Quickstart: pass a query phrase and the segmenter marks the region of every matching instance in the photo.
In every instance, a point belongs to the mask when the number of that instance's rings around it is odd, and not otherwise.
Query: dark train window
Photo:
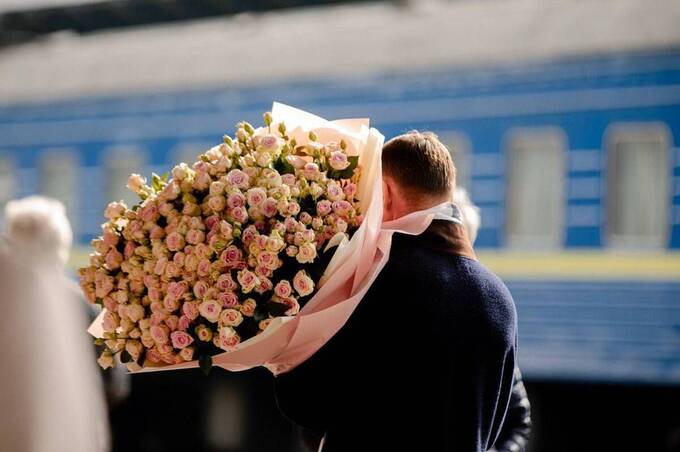
[[[470,174],[472,151],[470,141],[466,135],[458,132],[445,132],[438,135],[441,142],[445,144],[451,153],[455,165],[457,170],[457,178],[456,182],[458,186],[469,189],[470,179]]]
[[[106,197],[107,201],[114,201],[123,200],[130,207],[139,202],[139,197],[127,188],[127,180],[132,173],[137,173],[149,179],[149,175],[144,170],[145,159],[143,150],[135,146],[125,147],[116,146],[107,150],[106,161]]]
[[[560,129],[550,128],[522,129],[511,131],[507,142],[508,148],[506,223],[507,244],[512,247],[531,248],[552,248],[561,246],[563,238],[565,201],[564,200],[564,186],[566,137]]]
[[[40,163],[40,191],[43,195],[60,200],[64,205],[73,230],[77,232],[78,208],[79,204],[78,193],[78,171],[79,165],[76,150],[69,148],[59,148],[57,149],[47,149],[43,151]]]
[[[607,182],[607,229],[609,244],[615,246],[639,248],[665,246],[668,232],[669,184],[669,146],[670,140],[667,128],[660,124],[632,124],[630,125],[615,125],[608,133],[607,145],[608,149]]]

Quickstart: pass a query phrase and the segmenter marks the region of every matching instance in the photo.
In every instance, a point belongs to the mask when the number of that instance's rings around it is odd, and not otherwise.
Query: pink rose
[[[139,304],[135,303],[128,305],[127,314],[130,320],[134,322],[138,322],[144,317],[145,311],[143,306]]]
[[[296,202],[292,201],[294,202],[290,202],[287,209],[287,213],[294,216],[299,214],[300,210],[300,205]]]
[[[344,188],[343,190],[345,194],[345,196],[349,199],[353,199],[356,193],[357,189],[357,188],[356,184],[352,183],[348,183]]]
[[[317,253],[315,244],[307,242],[301,245],[298,250],[298,254],[296,256],[297,261],[300,263],[312,263],[316,257]]]
[[[173,256],[173,262],[179,266],[182,267],[184,266],[184,261],[186,256],[185,253],[181,252],[176,252]]]
[[[220,219],[220,217],[216,215],[212,215],[204,219],[204,222],[205,226],[208,230],[212,230],[219,223]]]
[[[186,281],[178,282],[174,281],[168,284],[168,296],[175,300],[179,300],[187,291],[189,286]]]
[[[188,346],[192,344],[194,340],[190,335],[182,331],[174,331],[171,335],[172,344],[175,349],[183,349]]]
[[[240,313],[241,312],[244,316],[248,317],[252,317],[254,315],[257,305],[254,299],[250,298],[246,300],[239,306]]]
[[[248,219],[248,215],[247,210],[243,207],[237,207],[239,206],[229,209],[228,213],[234,221],[242,223],[245,223]]]
[[[167,326],[163,324],[164,325],[155,325],[150,328],[151,335],[154,340],[157,344],[165,344],[168,342],[169,330]]]
[[[184,267],[186,270],[192,272],[197,270],[200,258],[195,254],[188,254],[185,258]]]
[[[243,315],[238,310],[234,309],[225,309],[220,316],[220,324],[222,325],[234,327],[240,325],[243,320]]]
[[[107,246],[105,247],[116,247],[120,239],[120,237],[115,231],[108,229],[106,229],[102,237],[103,244]]]
[[[176,299],[172,297],[169,294],[164,297],[163,304],[164,309],[169,312],[173,312],[180,308],[181,303],[180,300]]]
[[[198,316],[199,314],[198,309],[196,305],[196,303],[187,301],[182,306],[182,311],[183,315],[190,319],[191,321],[195,320]]]
[[[293,286],[300,296],[306,296],[312,293],[314,289],[314,282],[307,274],[304,270],[300,270],[302,271],[298,271],[293,280]]]
[[[274,151],[278,149],[281,143],[281,139],[275,135],[271,134],[267,134],[262,136],[256,137],[257,148],[270,151]]]
[[[185,361],[191,361],[193,358],[194,352],[194,348],[192,347],[186,347],[180,351],[179,356]]]
[[[298,301],[293,297],[290,297],[283,300],[283,302],[287,305],[289,309],[285,312],[285,315],[290,316],[298,315],[300,308]]]
[[[218,321],[222,308],[217,300],[206,300],[201,302],[199,306],[199,314],[209,321],[214,323]]]
[[[342,188],[338,185],[334,183],[329,183],[326,189],[327,196],[329,200],[334,201],[338,201],[342,199],[343,199],[344,195]]]
[[[217,196],[213,196],[208,199],[208,206],[212,211],[216,212],[220,212],[224,210],[226,206],[226,201],[224,197],[220,195],[215,195]]]
[[[292,288],[290,282],[286,280],[280,280],[276,285],[274,289],[274,293],[279,297],[284,299],[290,296],[292,292]]]
[[[166,278],[173,278],[178,277],[181,273],[181,267],[177,264],[176,263],[171,261],[166,265],[165,269],[165,273],[164,273]]]
[[[124,202],[113,202],[109,204],[105,210],[104,214],[106,218],[110,220],[114,220],[124,215],[127,209],[127,207]]]
[[[278,210],[278,203],[275,199],[271,198],[267,198],[261,206],[262,212],[265,216],[269,218],[273,217],[277,214]]]
[[[352,208],[352,204],[345,200],[339,200],[341,201],[336,201],[332,203],[332,208],[334,213],[340,216],[345,216],[349,213]]]
[[[198,191],[204,191],[208,189],[210,185],[211,181],[210,175],[206,171],[197,173],[192,185],[193,188]],[[204,163],[203,161],[199,163]]]
[[[193,292],[196,298],[200,300],[204,297],[209,287],[208,283],[202,280],[200,280],[195,283],[193,288]]]
[[[165,229],[157,225],[153,226],[150,232],[150,238],[154,240],[162,240],[165,236]]]
[[[164,319],[165,326],[166,325],[169,329],[170,331],[174,331],[178,329],[179,321],[179,317],[175,315],[171,315]]]
[[[347,156],[344,152],[340,151],[335,151],[331,153],[330,161],[329,162],[331,167],[336,170],[343,170],[347,168],[350,164],[348,160]]]
[[[118,327],[120,323],[120,317],[115,312],[111,311],[107,311],[103,318],[102,326],[105,332],[114,332]]]
[[[176,329],[182,331],[186,331],[189,327],[191,323],[191,319],[185,315],[182,315],[179,319],[178,324]]]
[[[324,216],[329,215],[332,209],[332,205],[330,201],[326,200],[322,200],[317,203],[317,214],[320,216]]]
[[[183,249],[185,244],[184,237],[176,231],[169,234],[166,238],[165,242],[169,250],[174,251],[179,251]]]
[[[192,229],[188,231],[186,235],[186,239],[187,243],[194,245],[201,243],[205,240],[205,234],[202,230]]]
[[[279,265],[279,260],[276,254],[272,252],[266,251],[261,251],[257,256],[257,264],[271,270],[275,270]],[[266,238],[266,236],[262,236]]]
[[[231,184],[239,188],[243,189],[248,188],[249,182],[249,176],[241,170],[235,169],[230,171],[227,175],[227,181]]]
[[[221,253],[220,258],[223,262],[229,266],[231,266],[241,261],[242,259],[242,253],[240,249],[233,245],[230,245]]]
[[[237,288],[237,286],[230,274],[226,273],[219,276],[214,286],[223,291],[229,290],[233,290]]]
[[[259,187],[255,187],[247,191],[246,197],[249,205],[252,206],[259,206],[267,199],[267,195],[265,190]]]
[[[233,291],[227,290],[229,291],[221,292],[217,297],[218,300],[224,308],[233,308],[238,306],[239,300],[237,295]]]
[[[255,289],[257,293],[262,294],[269,291],[273,289],[273,283],[268,278],[264,276],[261,276],[257,278],[259,278],[260,282],[256,288],[257,289]]]
[[[110,270],[114,270],[118,269],[123,261],[123,255],[116,250],[115,248],[111,248],[107,254],[105,259],[106,267]]]
[[[244,244],[248,246],[253,239],[258,235],[256,228],[252,225],[250,225],[242,231],[241,240],[242,240]]]
[[[158,206],[153,202],[147,202],[138,212],[139,217],[145,222],[152,222],[157,220],[159,216],[158,210]]]
[[[227,199],[227,204],[229,208],[241,207],[245,206],[246,201],[246,197],[241,193],[240,192],[236,192],[230,194]]]
[[[125,244],[124,251],[124,255],[126,259],[128,259],[132,256],[133,256],[135,249],[136,246],[134,242],[128,242]]]
[[[291,186],[295,185],[296,181],[295,175],[293,174],[283,174],[281,176],[283,184],[290,186]]]
[[[175,200],[181,194],[181,190],[179,185],[176,181],[171,181],[167,183],[160,193],[157,199],[170,200]]]
[[[254,289],[260,282],[256,275],[252,272],[248,270],[242,270],[237,273],[237,277],[238,281],[241,286],[241,290],[245,293],[247,293]]]
[[[211,265],[209,260],[205,259],[200,259],[197,270],[198,275],[201,276],[208,276],[210,272],[211,268]]]
[[[164,274],[165,272],[165,268],[168,262],[168,258],[162,257],[161,258],[157,260],[154,266],[153,273],[160,276]]]

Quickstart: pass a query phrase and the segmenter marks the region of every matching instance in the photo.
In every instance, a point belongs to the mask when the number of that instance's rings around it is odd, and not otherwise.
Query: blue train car
[[[522,62],[381,71],[359,77],[308,77],[302,80],[226,83],[212,86],[102,95],[87,94],[74,99],[7,103],[0,108],[0,202],[42,191],[65,201],[81,249],[73,263],[83,263],[87,244],[98,233],[104,205],[112,199],[131,199],[124,186],[129,173],[161,173],[219,141],[240,120],[258,121],[274,99],[332,118],[366,116],[388,137],[413,129],[432,129],[451,147],[459,172],[459,183],[469,189],[473,201],[481,207],[482,224],[477,243],[482,261],[505,278],[517,302],[520,322],[520,362],[528,378],[565,380],[680,384],[680,52],[677,48],[575,55]]]

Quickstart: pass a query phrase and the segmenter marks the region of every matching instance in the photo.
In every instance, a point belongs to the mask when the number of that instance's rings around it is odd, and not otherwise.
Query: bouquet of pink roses
[[[282,328],[301,312],[317,313],[327,305],[351,298],[357,303],[367,287],[356,289],[371,269],[347,254],[358,251],[372,263],[376,253],[376,233],[364,225],[364,208],[370,212],[371,229],[380,224],[381,206],[376,206],[375,185],[362,180],[361,156],[368,164],[372,179],[376,178],[376,149],[381,148],[382,136],[366,127],[365,121],[332,123],[276,103],[272,113],[264,113],[264,127],[256,129],[246,122],[238,123],[234,139],[225,135],[223,143],[204,152],[193,165],[182,163],[172,169],[172,178],[153,175],[150,184],[136,173],[130,176],[127,187],[139,195],[140,203],[129,208],[122,202],[112,202],[106,209],[102,236],[94,240],[89,266],[80,270],[80,283],[87,300],[105,307],[90,329],[102,351],[98,361],[103,368],[112,367],[116,356],[132,370],[202,366],[206,371],[214,363],[233,370],[271,363],[293,339],[296,327]],[[246,359],[219,362],[217,358],[239,350]],[[316,296],[319,288],[337,274],[326,295]],[[343,318],[322,335],[326,339],[345,322]],[[285,119],[288,114],[295,127],[288,129]],[[269,336],[268,346],[258,339]],[[352,237],[361,227],[362,231],[354,241]],[[310,121],[318,126],[304,127]],[[363,155],[369,146],[371,155]]]

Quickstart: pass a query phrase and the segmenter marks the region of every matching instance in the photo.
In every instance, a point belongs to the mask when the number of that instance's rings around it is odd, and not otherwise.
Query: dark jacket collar
[[[422,245],[430,247],[438,251],[450,254],[463,256],[472,259],[477,260],[477,258],[470,241],[465,227],[459,224],[444,220],[433,220],[431,224],[417,239]]]

